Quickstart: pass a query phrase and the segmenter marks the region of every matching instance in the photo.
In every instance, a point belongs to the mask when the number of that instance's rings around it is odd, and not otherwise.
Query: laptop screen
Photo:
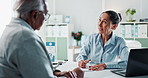
[[[131,49],[129,55],[127,66],[126,71],[127,72],[123,73],[123,70],[119,69],[120,70],[113,70],[112,72],[117,74],[120,75],[128,77],[133,76],[135,76],[148,75],[148,48],[142,48],[140,49]]]
[[[147,61],[148,57],[148,48],[142,48],[144,49],[140,48],[142,49],[131,49],[130,51],[127,67],[126,72],[126,76],[137,76],[144,75],[148,75],[148,59]]]

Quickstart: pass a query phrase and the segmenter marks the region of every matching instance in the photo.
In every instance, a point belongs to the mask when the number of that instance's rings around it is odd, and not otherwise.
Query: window
[[[3,31],[6,26],[10,21],[11,17],[13,13],[12,12],[12,2],[14,2],[14,0],[0,0],[0,12],[1,10],[0,15],[0,38],[1,36]]]

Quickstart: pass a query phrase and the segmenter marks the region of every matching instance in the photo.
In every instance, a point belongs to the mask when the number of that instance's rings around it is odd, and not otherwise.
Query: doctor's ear
[[[113,24],[112,29],[115,30],[117,28],[118,24]]]
[[[31,17],[35,19],[37,18],[38,12],[36,11],[31,11]]]
[[[37,14],[39,13],[35,12],[33,15],[34,19],[38,18],[37,17]]]

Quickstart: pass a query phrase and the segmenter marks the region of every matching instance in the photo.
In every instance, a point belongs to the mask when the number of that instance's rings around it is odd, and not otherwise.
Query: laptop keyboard
[[[126,69],[121,69],[117,70],[111,70],[111,72],[116,73],[117,73],[120,74],[118,73],[125,74],[126,74]]]
[[[119,71],[120,73],[125,74],[126,74],[126,71],[122,70],[124,71]]]

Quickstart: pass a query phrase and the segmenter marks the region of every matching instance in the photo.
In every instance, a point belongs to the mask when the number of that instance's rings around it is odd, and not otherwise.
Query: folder
[[[132,25],[125,25],[125,37],[127,38],[131,38],[132,36],[132,32],[131,34],[132,29]]]
[[[138,37],[141,38],[147,38],[147,24],[138,24]]]

